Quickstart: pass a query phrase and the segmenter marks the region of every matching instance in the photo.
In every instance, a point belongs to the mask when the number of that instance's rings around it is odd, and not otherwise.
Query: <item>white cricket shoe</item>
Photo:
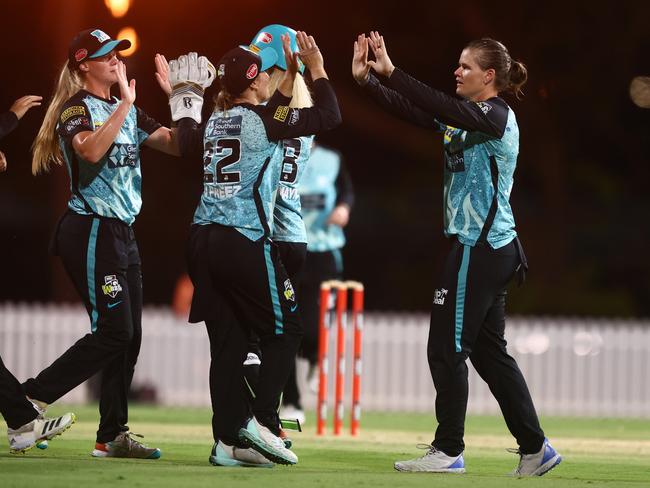
[[[286,447],[284,441],[279,437],[275,435],[265,426],[261,424],[253,417],[247,422],[246,427],[239,429],[239,439],[245,445],[255,450],[271,461],[279,464],[292,465],[298,463],[298,456]]]
[[[220,440],[214,444],[208,461],[213,465],[218,466],[226,466],[233,467],[237,466],[248,467],[261,467],[272,468],[274,464],[257,451],[251,448],[239,448],[235,446],[230,446]]]
[[[520,455],[520,460],[518,466],[511,474],[518,477],[537,476],[541,476],[552,469],[556,466],[561,463],[562,459],[561,455],[552,447],[545,437],[542,447],[539,452],[532,454],[523,454],[518,450],[509,450],[509,452],[513,452]]]
[[[408,472],[423,472],[446,473],[455,473],[460,474],[465,473],[464,461],[462,453],[457,456],[449,456],[430,445],[425,445],[428,450],[424,456],[410,460],[402,461],[398,461],[394,463],[394,468],[399,471]]]
[[[74,413],[67,413],[62,416],[54,418],[37,418],[30,422],[16,429],[8,428],[8,435],[10,451],[13,454],[25,452],[35,446],[39,441],[46,440],[50,440],[66,431],[76,420]]]

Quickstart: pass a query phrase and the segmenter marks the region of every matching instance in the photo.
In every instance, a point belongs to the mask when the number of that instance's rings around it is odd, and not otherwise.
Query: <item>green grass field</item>
[[[319,438],[314,433],[314,419],[309,417],[306,432],[294,434],[295,450],[301,461],[294,467],[277,466],[272,469],[258,469],[213,467],[207,461],[211,445],[210,412],[205,409],[187,409],[134,406],[131,410],[131,429],[146,436],[146,443],[162,448],[163,457],[156,461],[108,459],[96,459],[91,457],[98,417],[96,406],[68,408],[77,413],[78,421],[68,432],[50,442],[50,448],[44,451],[33,449],[24,455],[9,455],[6,436],[0,437],[0,487],[80,487],[93,486],[219,487],[257,486],[261,488],[310,487],[424,487],[441,486],[448,487],[505,488],[513,486],[594,487],[650,487],[650,420],[565,418],[543,418],[542,423],[553,444],[564,455],[563,463],[543,477],[523,480],[508,477],[507,473],[516,466],[518,458],[504,449],[516,446],[500,417],[469,416],[466,429],[466,475],[452,475],[399,473],[393,470],[393,461],[423,454],[414,445],[431,441],[434,423],[431,415],[365,413],[362,422],[362,435],[354,439],[349,436]],[[50,409],[50,415],[62,413],[67,408],[58,406]]]

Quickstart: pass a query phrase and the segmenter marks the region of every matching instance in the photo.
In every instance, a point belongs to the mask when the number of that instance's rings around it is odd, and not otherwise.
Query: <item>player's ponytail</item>
[[[291,101],[289,106],[293,108],[309,108],[313,106],[313,100],[311,94],[303,76],[298,72],[294,81]],[[270,93],[274,93],[281,82],[285,72],[279,69],[275,69],[270,77],[269,87]]]
[[[214,111],[226,112],[234,106],[234,97],[224,89],[221,89],[218,93],[214,100],[215,106]]]
[[[483,38],[470,42],[465,48],[471,50],[477,63],[482,70],[494,69],[495,73],[495,86],[498,91],[507,91],[513,93],[519,100],[523,94],[521,89],[527,80],[527,70],[524,64],[519,61],[512,60],[507,48],[501,42],[488,38]]]
[[[50,165],[53,162],[61,166],[64,162],[60,146],[57,139],[56,128],[61,109],[65,102],[83,87],[82,81],[78,71],[68,69],[68,61],[66,61],[59,75],[55,90],[45,115],[44,120],[38,133],[32,145],[33,158],[32,163],[32,172],[35,176],[40,173],[49,171]]]
[[[523,95],[521,88],[527,81],[527,70],[526,66],[522,63],[518,61],[513,60],[511,67],[509,71],[509,82],[508,91],[514,93],[517,99],[521,99],[521,95]]]

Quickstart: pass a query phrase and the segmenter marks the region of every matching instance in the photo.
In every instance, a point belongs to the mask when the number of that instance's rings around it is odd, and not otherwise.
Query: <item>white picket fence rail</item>
[[[639,417],[650,418],[650,321],[595,319],[513,317],[508,320],[507,335],[510,353],[516,358],[526,378],[538,411],[547,415]],[[426,347],[429,317],[425,314],[366,313],[364,326],[363,351],[362,405],[364,409],[388,411],[433,411],[435,394],[426,359]],[[149,385],[156,390],[159,402],[165,405],[209,406],[208,380],[209,350],[207,335],[202,325],[190,325],[174,316],[168,308],[146,307],[143,316],[143,343],[133,385]],[[0,304],[0,354],[8,368],[21,380],[37,374],[90,329],[85,310],[78,306],[19,304]],[[498,413],[498,406],[486,386],[470,365],[470,390],[469,411],[473,413]],[[306,364],[299,362],[298,373],[306,407],[314,407],[315,397],[305,386]],[[76,403],[87,401],[87,388],[82,385],[64,397],[62,401]],[[350,407],[350,367],[347,367],[346,413]],[[347,338],[348,366],[350,361],[352,331],[348,329]],[[333,393],[333,383],[327,389]]]

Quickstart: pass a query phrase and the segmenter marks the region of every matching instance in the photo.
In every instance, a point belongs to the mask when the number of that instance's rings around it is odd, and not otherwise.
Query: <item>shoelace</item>
[[[136,440],[131,438],[131,436],[135,436],[139,438],[144,439],[143,435],[128,431],[124,433],[124,435],[127,440],[127,444],[130,451],[135,444],[135,447],[144,447],[142,443]]]
[[[423,458],[432,455],[440,451],[430,444],[419,443],[415,445],[417,449],[425,450],[429,451],[427,453],[420,457]]]
[[[524,454],[522,454],[519,448],[506,448],[506,451],[510,453],[519,455],[520,458],[519,463],[517,467],[514,471],[513,474],[517,474],[516,475],[520,474],[521,467]]]

